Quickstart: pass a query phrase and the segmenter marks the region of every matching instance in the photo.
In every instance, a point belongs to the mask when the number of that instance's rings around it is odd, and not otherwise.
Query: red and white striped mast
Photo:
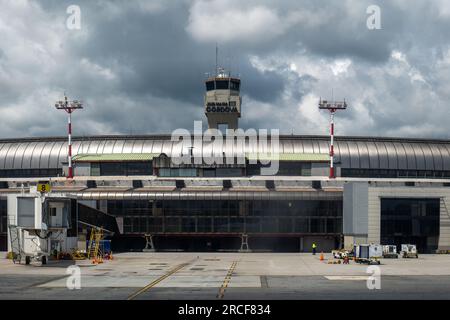
[[[57,109],[66,111],[68,114],[68,174],[67,178],[70,179],[74,178],[73,177],[72,156],[72,131],[71,114],[77,109],[83,109],[83,105],[82,102],[77,100],[69,101],[68,100],[67,96],[65,96],[63,101],[57,101],[55,105],[56,110]]]
[[[347,107],[346,101],[338,102],[332,101],[332,102],[320,99],[319,104],[319,109],[324,109],[329,111],[330,115],[330,153],[329,151],[330,158],[330,162],[329,179],[335,179],[334,160],[334,114],[339,110],[345,110]]]

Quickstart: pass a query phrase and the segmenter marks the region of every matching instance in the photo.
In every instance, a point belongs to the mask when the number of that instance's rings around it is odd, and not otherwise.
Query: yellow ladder
[[[103,254],[102,250],[100,246],[101,240],[103,240],[103,230],[100,228],[92,228],[91,232],[90,237],[87,255],[88,259],[92,258],[93,259],[93,263],[102,263],[103,261]]]
[[[94,257],[96,257],[98,263],[102,263],[103,261],[103,251],[100,246],[101,240],[103,240],[103,231],[102,229],[98,229],[96,233],[95,244]]]
[[[91,230],[89,242],[88,247],[87,254],[87,258],[90,259],[94,254],[93,248],[94,242],[95,232],[95,228],[92,228]]]

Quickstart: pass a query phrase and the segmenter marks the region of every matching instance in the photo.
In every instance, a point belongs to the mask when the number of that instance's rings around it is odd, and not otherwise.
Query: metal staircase
[[[93,227],[91,230],[90,238],[88,247],[87,256],[88,259],[93,259],[93,263],[102,263],[103,261],[103,253],[104,255],[101,245],[101,240],[103,240],[103,229],[101,228]]]
[[[441,207],[445,209],[445,213],[446,212],[449,219],[450,219],[450,213],[447,206],[444,198],[440,198],[440,203]]]

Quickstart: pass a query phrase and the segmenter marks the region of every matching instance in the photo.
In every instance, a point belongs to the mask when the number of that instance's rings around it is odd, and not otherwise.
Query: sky
[[[208,0],[63,1],[59,0],[28,1],[24,0],[0,0],[0,138],[65,135],[67,121],[64,112],[55,110],[54,105],[66,93],[70,99],[83,100],[85,108],[73,114],[74,135],[136,134],[171,133],[174,129],[185,128],[192,131],[195,120],[202,120],[206,130],[206,120],[203,107],[205,75],[214,71],[216,43],[219,49],[219,64],[241,78],[242,112],[240,128],[279,129],[282,134],[322,135],[328,133],[329,115],[316,107],[320,98],[347,99],[348,109],[336,115],[336,135],[383,136],[450,139],[450,0],[391,0],[387,1],[359,0],[324,1],[320,0]],[[69,5],[77,5],[80,10],[79,29],[73,27],[72,11],[67,12]],[[375,16],[368,8],[374,5],[379,7],[379,28],[368,28]]]

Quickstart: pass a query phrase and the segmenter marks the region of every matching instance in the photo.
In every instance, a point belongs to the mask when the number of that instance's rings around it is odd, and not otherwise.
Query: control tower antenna
[[[218,45],[216,41],[215,60],[215,76],[219,75],[218,74]]]
[[[72,135],[71,114],[77,109],[83,109],[83,103],[77,100],[69,101],[65,93],[64,94],[64,100],[57,101],[55,104],[55,108],[59,110],[63,110],[67,112],[68,116],[68,174],[67,179],[73,179],[72,156]]]
[[[324,109],[329,111],[330,115],[330,151],[329,156],[330,154],[330,164],[329,179],[335,179],[334,164],[334,115],[336,111],[340,110],[344,110],[348,107],[345,99],[341,102],[334,102],[334,94],[332,93],[333,98],[331,102],[320,98],[319,105],[319,109]]]

